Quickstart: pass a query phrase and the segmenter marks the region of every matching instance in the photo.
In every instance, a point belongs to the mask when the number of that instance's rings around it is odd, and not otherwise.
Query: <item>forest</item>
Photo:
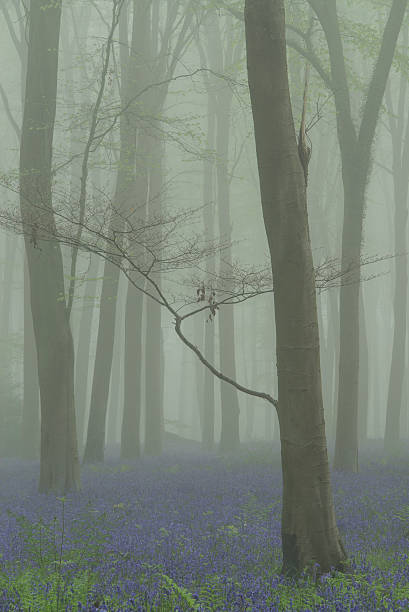
[[[409,611],[409,356],[408,352],[409,0],[0,0],[0,537],[0,612],[234,611]]]

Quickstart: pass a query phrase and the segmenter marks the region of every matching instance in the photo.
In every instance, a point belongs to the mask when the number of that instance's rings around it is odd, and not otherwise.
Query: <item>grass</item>
[[[62,498],[36,493],[37,464],[5,460],[0,469],[0,609],[6,611],[86,611],[170,610],[299,611],[377,610],[400,611],[409,610],[409,558],[407,553],[409,530],[409,460],[386,465],[373,453],[366,454],[359,474],[333,474],[333,484],[338,524],[350,558],[350,573],[323,576],[316,584],[306,575],[294,581],[280,577],[281,554],[280,545],[281,478],[279,466],[267,448],[246,449],[236,458],[227,460],[213,456],[182,453],[126,464],[114,462],[84,470],[82,492]]]

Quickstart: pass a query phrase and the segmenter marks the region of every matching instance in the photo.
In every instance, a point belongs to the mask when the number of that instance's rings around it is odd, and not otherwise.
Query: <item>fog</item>
[[[135,491],[142,504],[166,504],[167,473],[182,506],[196,486],[221,499],[240,471],[242,479],[215,511],[226,518],[213,529],[238,528],[229,537],[244,538],[232,514],[235,504],[249,512],[237,490],[256,496],[259,510],[245,520],[258,522],[274,489],[282,500],[280,543],[253,541],[257,550],[274,546],[282,574],[291,576],[317,564],[319,574],[344,570],[357,553],[340,516],[339,487],[347,496],[357,477],[363,490],[371,485],[373,460],[380,470],[406,466],[409,433],[407,323],[407,239],[409,148],[408,27],[407,0],[325,0],[0,0],[0,280],[0,452],[4,482],[16,480],[14,507],[26,483],[36,505],[44,498],[63,499],[62,516],[71,496],[89,496],[98,473],[106,496],[118,510],[132,500],[113,499],[121,478],[148,486]],[[131,591],[108,604],[106,585],[85,596],[83,609],[313,609],[268,599],[264,586],[259,599],[239,584],[242,560],[209,571],[236,585],[235,597],[206,602],[198,581],[188,579],[175,560],[142,552],[143,563],[156,563],[168,592],[156,599],[150,586],[131,607]],[[357,598],[359,609],[377,609],[380,604]],[[159,517],[154,525],[172,535],[172,528]],[[202,463],[217,479],[217,485],[198,469]],[[50,610],[70,602],[59,595]],[[135,551],[137,537],[121,549]]]

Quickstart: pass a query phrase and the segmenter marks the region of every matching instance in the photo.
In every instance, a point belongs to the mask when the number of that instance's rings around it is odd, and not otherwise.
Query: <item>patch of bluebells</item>
[[[3,577],[0,593],[0,610],[24,610],[21,596],[12,587],[22,572],[39,570],[31,579],[30,588],[44,591],[59,588],[60,575],[64,590],[86,588],[84,597],[59,609],[98,612],[113,610],[229,610],[236,611],[293,610],[342,611],[382,610],[399,611],[409,609],[409,467],[384,465],[368,452],[361,464],[360,474],[333,473],[333,485],[338,525],[351,561],[349,574],[323,577],[315,585],[305,576],[293,581],[280,576],[281,552],[280,520],[282,480],[278,458],[265,448],[246,448],[238,457],[229,459],[191,452],[167,454],[160,458],[145,458],[124,464],[114,460],[83,470],[81,491],[63,499],[37,493],[38,464],[3,459],[0,470],[0,567]],[[43,571],[55,572],[48,583]],[[62,511],[64,515],[64,533],[62,537]],[[80,583],[83,574],[88,582]]]

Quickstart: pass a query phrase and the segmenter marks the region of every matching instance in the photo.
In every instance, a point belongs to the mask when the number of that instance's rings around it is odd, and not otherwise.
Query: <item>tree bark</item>
[[[289,90],[285,38],[284,0],[246,0],[245,13],[248,76],[253,114],[263,213],[273,272],[278,383],[278,414],[280,427],[283,482],[282,536],[284,573],[295,573],[317,562],[322,572],[329,571],[331,567],[342,568],[345,554],[336,524],[329,474],[321,385],[318,328],[315,288],[315,280],[308,226],[305,177],[298,153]]]
[[[232,225],[230,211],[230,184],[228,167],[229,159],[232,94],[231,88],[224,83],[217,95],[216,118],[216,147],[217,161],[216,166],[217,188],[217,207],[220,239],[228,244],[232,242]],[[240,413],[237,389],[222,381],[220,385],[221,399],[221,427],[220,450],[224,452],[233,452],[237,450],[240,444],[239,419]],[[226,305],[221,308],[218,315],[219,335],[220,369],[232,379],[236,379],[235,332],[235,319],[232,305]],[[231,34],[227,43],[227,49],[224,50],[220,31],[217,27],[211,41],[218,50],[217,64],[224,70],[229,68],[236,58]],[[228,247],[223,253],[219,266],[219,275],[228,279],[231,273],[232,257],[231,248]],[[224,281],[223,289],[234,289],[228,281]]]
[[[321,23],[327,40],[331,69],[329,83],[332,87],[337,113],[337,130],[341,154],[344,191],[344,215],[342,239],[342,270],[355,269],[349,276],[350,283],[342,285],[340,291],[340,345],[337,424],[334,465],[335,469],[354,472],[358,471],[358,423],[359,327],[359,303],[360,263],[365,203],[365,191],[371,167],[371,152],[380,110],[399,34],[409,0],[393,0],[388,20],[385,27],[379,54],[368,89],[358,133],[353,121],[343,46],[338,17],[336,0],[308,0]]]
[[[31,248],[33,235],[25,235],[26,249],[30,279],[31,306],[38,359],[38,368],[41,398],[41,438],[39,491],[44,492],[55,490],[62,492],[79,488],[79,465],[77,449],[74,398],[74,357],[72,337],[68,319],[65,300],[58,299],[64,294],[63,262],[59,244],[52,240],[42,241],[40,232],[36,240],[38,248]],[[59,39],[61,15],[61,3],[57,1],[50,3],[43,0],[31,0],[30,10],[28,62],[20,156],[20,203],[22,218],[26,228],[32,228],[37,219],[52,235],[55,222],[52,206],[52,146],[56,106]]]
[[[40,403],[38,373],[37,356],[33,325],[33,318],[31,309],[30,286],[30,281],[26,254],[24,251],[24,344],[23,367],[23,399],[21,456],[25,459],[38,459],[40,452]]]
[[[128,282],[125,318],[125,348],[124,371],[124,404],[121,437],[121,456],[124,460],[138,457],[141,451],[140,444],[141,389],[142,334],[142,307],[143,303],[142,294]]]
[[[367,326],[366,313],[363,290],[363,286],[361,286],[360,297],[360,307],[359,311],[360,317],[360,336],[359,340],[360,346],[360,359],[359,382],[359,389],[358,428],[358,438],[359,442],[366,442],[368,435],[368,420],[369,398],[369,356],[368,349]]]
[[[409,140],[409,109],[405,110],[405,105],[407,94],[407,78],[402,74],[400,86],[398,109],[398,117],[395,116],[390,90],[388,88],[386,99],[389,115],[390,128],[392,139],[392,158],[394,201],[394,227],[395,247],[394,251],[397,255],[395,262],[395,280],[393,305],[394,325],[391,366],[389,379],[384,444],[384,449],[387,455],[391,455],[398,447],[400,435],[400,423],[403,400],[403,387],[406,356],[407,312],[407,243],[406,234],[407,230],[408,208]],[[406,30],[404,41],[406,49],[408,41],[408,34]]]
[[[79,448],[82,449],[84,441],[84,436],[86,432],[86,421],[85,423],[89,377],[90,353],[92,327],[92,323],[95,307],[97,284],[96,278],[98,274],[99,262],[95,255],[91,255],[91,263],[89,269],[89,277],[86,282],[84,294],[82,302],[82,311],[80,321],[76,356],[75,361],[75,394],[76,416]]]
[[[90,463],[103,461],[105,440],[106,420],[113,355],[116,307],[120,271],[118,265],[105,260],[104,268],[97,342],[86,445],[85,444],[84,462]],[[130,55],[128,50],[126,13],[122,11],[120,16],[121,58],[121,99],[122,107],[127,109],[120,116],[120,156],[114,200],[114,208],[123,213],[129,209],[135,195],[135,164],[136,130],[135,120],[132,113],[133,107],[129,103],[137,85],[137,75],[133,64],[138,57],[139,42],[138,37],[138,11],[135,4],[133,19],[133,31]],[[114,209],[110,222],[109,233],[121,230],[123,222]]]
[[[145,367],[145,405],[146,409],[145,422],[145,445],[144,450],[147,455],[161,455],[163,448],[164,419],[163,408],[163,394],[162,390],[164,365],[161,361],[161,308],[159,304],[151,300],[147,304],[146,324]],[[154,140],[151,147],[152,155],[152,163],[150,177],[150,213],[154,216],[160,216],[162,211],[161,192],[163,185],[163,177],[162,173],[163,163],[163,143]],[[155,282],[160,285],[160,275],[155,274]]]
[[[214,184],[215,172],[215,164],[212,156],[215,150],[216,110],[217,105],[212,76],[204,71],[203,76],[207,91],[207,130],[206,147],[209,156],[203,161],[203,221],[205,240],[211,243],[214,239],[215,188]],[[214,376],[206,367],[203,374],[203,406],[202,429],[202,446],[206,451],[210,451],[214,448],[215,440],[215,393]],[[204,356],[210,363],[214,363],[215,357],[215,326],[205,318],[204,323]],[[208,18],[206,30],[208,39],[209,57],[211,64],[215,62],[213,55],[215,51],[211,43],[216,16],[212,13]],[[206,262],[206,276],[210,284],[215,275],[215,257],[207,257]],[[202,65],[207,66],[207,61],[199,42],[198,46]]]
[[[17,240],[16,236],[6,235],[6,245],[5,260],[2,291],[3,290],[1,313],[1,322],[0,337],[6,340],[10,332],[11,299],[13,294],[13,279],[15,267],[17,248]]]

